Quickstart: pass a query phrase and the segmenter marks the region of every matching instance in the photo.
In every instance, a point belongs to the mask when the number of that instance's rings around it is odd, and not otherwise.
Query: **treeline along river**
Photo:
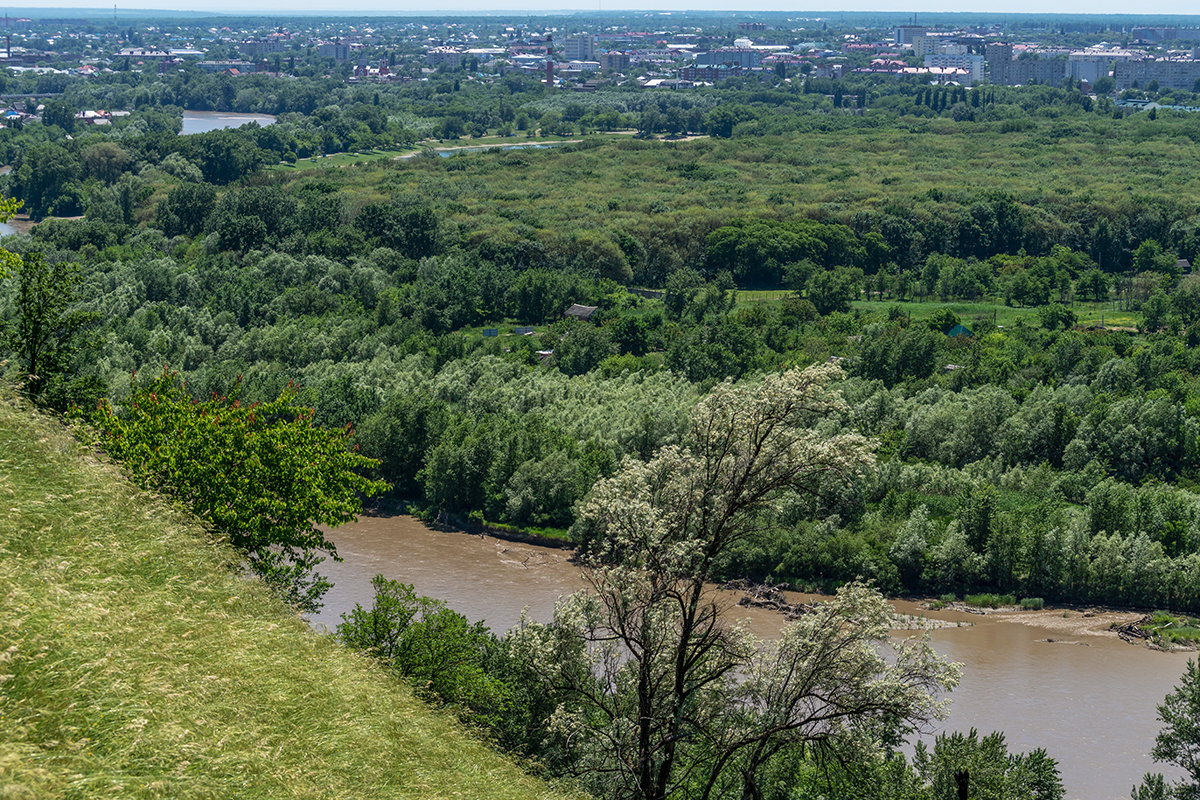
[[[936,629],[931,634],[935,648],[946,657],[964,664],[962,683],[951,695],[952,708],[943,730],[1004,730],[1011,750],[1022,751],[1044,746],[1059,762],[1068,797],[1078,800],[1113,800],[1126,797],[1147,770],[1160,771],[1147,756],[1157,731],[1156,706],[1179,679],[1190,654],[1157,652],[1107,636],[1059,631],[1013,621],[1013,617],[983,616],[951,611],[929,612],[908,601],[895,601],[896,610],[969,626]],[[413,585],[418,593],[443,600],[470,620],[484,620],[496,632],[516,625],[525,607],[534,619],[548,620],[558,597],[585,586],[567,551],[510,542],[490,537],[434,530],[412,517],[367,517],[336,530],[332,537],[344,562],[326,562],[320,569],[335,583],[314,623],[331,627],[356,604],[371,604],[371,578],[378,573]],[[737,609],[757,635],[770,638],[784,622],[783,617],[767,609]],[[1072,610],[1069,617],[1079,621],[1080,613]]]

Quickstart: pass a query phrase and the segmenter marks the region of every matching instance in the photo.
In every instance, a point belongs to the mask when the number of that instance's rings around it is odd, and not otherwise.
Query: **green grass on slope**
[[[472,737],[448,717],[425,706],[381,668],[310,630],[258,584],[230,572],[230,554],[210,542],[195,521],[126,483],[117,469],[88,454],[56,424],[0,400],[0,798],[489,798],[548,798],[563,797]]]

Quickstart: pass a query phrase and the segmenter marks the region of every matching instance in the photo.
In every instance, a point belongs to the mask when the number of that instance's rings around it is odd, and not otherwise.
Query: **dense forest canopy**
[[[716,381],[831,359],[848,372],[849,424],[885,443],[877,478],[850,496],[794,507],[774,535],[729,556],[728,573],[827,587],[863,575],[889,591],[942,593],[984,588],[1065,600],[1200,606],[1200,519],[1188,488],[1199,464],[1192,346],[1200,292],[1183,263],[1199,250],[1194,147],[1200,123],[1193,115],[1115,116],[1080,102],[1077,89],[981,89],[957,116],[918,86],[877,86],[866,116],[828,113],[825,96],[792,85],[731,84],[654,101],[661,114],[689,105],[710,136],[688,141],[588,132],[587,117],[611,106],[619,127],[645,113],[646,94],[551,95],[523,77],[484,84],[450,74],[440,83],[372,89],[295,80],[332,104],[304,108],[291,94],[277,123],[180,137],[167,95],[105,129],[64,132],[45,122],[0,130],[13,164],[7,188],[41,224],[6,241],[14,253],[75,266],[77,309],[90,315],[94,346],[72,367],[77,390],[99,386],[120,403],[135,372],[178,370],[195,396],[224,395],[241,375],[247,400],[269,401],[294,381],[322,425],[353,426],[358,447],[381,462],[377,473],[416,508],[525,527],[568,529],[576,502],[626,456],[644,458],[676,439],[692,406]],[[446,118],[458,93],[488,133],[524,112],[526,133],[507,141],[549,141],[554,147],[398,157],[424,134],[430,107]],[[379,154],[350,162],[302,157],[343,149]],[[587,323],[561,318],[571,302],[599,306]],[[712,129],[730,110],[743,118],[730,130]]]

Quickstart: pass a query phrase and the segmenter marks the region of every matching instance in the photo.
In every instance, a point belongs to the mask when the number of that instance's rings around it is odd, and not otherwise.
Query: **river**
[[[239,127],[250,122],[256,122],[264,126],[276,123],[276,117],[265,114],[226,112],[184,110],[183,117],[181,135],[188,135],[222,129]]]
[[[951,695],[951,712],[940,730],[1004,730],[1012,752],[1044,747],[1059,763],[1069,799],[1112,800],[1128,798],[1131,786],[1148,770],[1159,770],[1147,756],[1157,732],[1156,706],[1181,676],[1190,654],[1155,652],[1108,636],[1063,634],[991,616],[921,611],[912,603],[896,601],[897,610],[973,625],[935,630],[931,635],[936,650],[964,666],[962,683]],[[471,620],[485,620],[493,630],[504,631],[516,623],[525,607],[534,619],[547,620],[558,597],[584,586],[568,552],[453,532],[438,532],[410,517],[366,517],[331,534],[344,561],[323,563],[321,571],[335,583],[314,623],[332,626],[357,603],[371,603],[370,578],[379,573],[414,585],[418,593],[439,598]],[[773,612],[736,608],[759,636],[771,636],[783,621]]]
[[[27,233],[37,224],[24,217],[10,219],[5,222],[0,222],[0,236],[6,236],[21,233]]]

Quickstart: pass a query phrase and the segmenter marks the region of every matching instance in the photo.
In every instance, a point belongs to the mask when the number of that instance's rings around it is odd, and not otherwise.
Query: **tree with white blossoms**
[[[754,384],[721,383],[697,407],[685,442],[660,449],[649,462],[626,461],[615,476],[598,482],[578,513],[579,558],[592,589],[560,600],[552,624],[522,623],[509,642],[544,677],[546,689],[560,702],[551,726],[583,784],[598,796],[634,799],[762,797],[764,775],[778,757],[852,746],[881,754],[881,744],[937,716],[942,708],[933,693],[956,682],[957,668],[940,660],[923,641],[888,642],[891,609],[878,593],[860,584],[847,585],[835,598],[786,628],[777,642],[765,643],[726,622],[729,601],[713,585],[723,557],[738,543],[769,532],[776,504],[797,492],[821,495],[854,480],[874,463],[872,443],[837,424],[846,407],[831,383],[842,374],[837,367],[822,365],[768,376]]]

